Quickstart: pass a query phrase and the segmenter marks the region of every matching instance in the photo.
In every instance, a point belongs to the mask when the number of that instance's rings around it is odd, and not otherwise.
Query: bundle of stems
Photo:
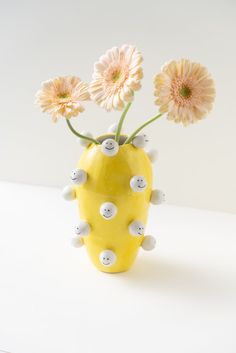
[[[145,122],[140,126],[129,136],[127,138],[124,143],[125,144],[133,143],[132,142],[136,135],[144,128],[159,118],[163,115],[162,113],[158,113],[158,114],[151,118]],[[129,102],[126,106],[119,120],[115,136],[115,140],[118,144],[120,140],[120,138],[121,132],[125,118],[130,108],[131,104],[131,102]],[[66,119],[67,124],[72,133],[81,139],[88,140],[90,143],[99,144],[101,143],[97,140],[91,137],[82,134],[74,129],[74,128],[71,124],[69,119]]]

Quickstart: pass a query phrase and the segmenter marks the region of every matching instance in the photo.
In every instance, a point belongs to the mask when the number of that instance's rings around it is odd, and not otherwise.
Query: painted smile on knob
[[[107,219],[113,216],[111,215],[103,214],[103,217],[107,218]]]
[[[112,139],[107,139],[102,142],[101,149],[102,153],[107,156],[112,157],[118,153],[119,147],[118,143],[114,140]]]
[[[147,185],[147,183],[144,177],[145,176],[134,176],[130,181],[130,185],[133,190],[133,191],[140,192],[141,192],[146,189]]]
[[[142,189],[146,187],[146,184],[142,186],[140,185],[136,186],[141,189]]]
[[[116,255],[113,251],[109,250],[105,250],[101,252],[99,256],[99,259],[102,265],[108,267],[113,265],[116,261]]]
[[[100,207],[100,213],[103,218],[107,220],[109,220],[116,216],[117,210],[117,208],[113,203],[109,202],[104,202]]]

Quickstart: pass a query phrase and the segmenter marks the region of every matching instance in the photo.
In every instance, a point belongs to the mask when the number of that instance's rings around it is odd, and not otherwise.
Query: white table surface
[[[58,189],[29,186],[6,183],[0,183],[0,342],[0,349],[14,353],[99,353],[144,352],[167,353],[236,353],[236,215],[162,205],[151,208],[148,233],[156,236],[158,241],[156,249],[152,252],[146,252],[141,249],[135,264],[129,272],[114,275],[101,273],[91,264],[85,249],[74,249],[70,244],[73,228],[78,216],[75,202],[64,202]]]

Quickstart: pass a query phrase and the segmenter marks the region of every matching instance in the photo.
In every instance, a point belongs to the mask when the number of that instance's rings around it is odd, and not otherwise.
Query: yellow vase
[[[81,237],[82,240],[94,265],[101,271],[112,273],[125,271],[129,269],[133,263],[144,238],[144,232],[134,235],[130,230],[130,226],[133,222],[137,221],[146,226],[152,189],[152,167],[148,156],[144,149],[135,147],[131,144],[126,144],[120,145],[117,153],[113,156],[108,156],[103,153],[101,145],[96,145],[91,143],[83,152],[77,166],[78,170],[86,171],[86,181],[79,185],[74,185],[74,190],[79,209],[80,219],[89,223],[89,233]],[[141,176],[145,182],[145,188],[136,192],[131,186],[132,184],[131,179],[135,176]],[[100,208],[104,205],[105,212],[110,211],[109,204],[113,205],[116,211],[114,216],[107,219]],[[110,262],[109,252],[113,257],[112,261]],[[105,141],[106,135],[101,138]]]

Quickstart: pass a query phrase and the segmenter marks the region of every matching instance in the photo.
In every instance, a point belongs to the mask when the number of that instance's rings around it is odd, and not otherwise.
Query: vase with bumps
[[[101,144],[88,143],[84,150],[76,168],[71,174],[71,185],[64,187],[63,196],[68,200],[75,200],[78,204],[81,221],[75,227],[76,236],[72,239],[74,246],[79,247],[85,245],[92,261],[99,270],[106,272],[120,272],[128,270],[133,263],[141,246],[145,251],[154,249],[156,242],[154,237],[146,234],[145,230],[148,217],[149,203],[157,204],[163,201],[164,195],[162,191],[152,189],[153,177],[151,162],[155,159],[155,151],[146,152],[144,148],[148,141],[146,135],[139,135],[129,144],[123,144],[128,136],[120,135],[119,144],[115,141],[115,134],[106,134],[96,138]],[[81,140],[83,145],[85,140]]]

